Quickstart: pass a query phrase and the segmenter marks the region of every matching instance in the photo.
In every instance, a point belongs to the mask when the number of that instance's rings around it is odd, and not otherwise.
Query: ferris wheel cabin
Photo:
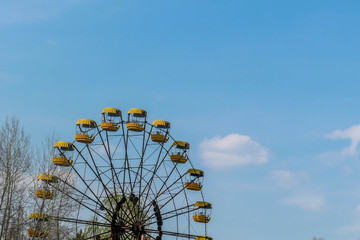
[[[102,112],[102,121],[100,125],[102,129],[106,131],[115,132],[120,128],[120,124],[122,121],[122,117],[121,112],[119,109],[115,108],[104,108]]]
[[[174,149],[171,153],[170,158],[172,162],[177,163],[185,163],[188,161],[187,152],[190,148],[190,144],[186,142],[182,141],[175,141],[172,145],[172,149]]]
[[[206,236],[197,236],[195,240],[213,240],[213,238]]]
[[[38,180],[45,181],[43,182],[50,183],[56,183],[57,181],[57,177],[53,175],[44,174],[40,174],[37,179]]]
[[[53,199],[53,196],[49,190],[45,189],[39,189],[41,190],[36,190],[35,192],[38,198],[51,199]]]
[[[49,220],[47,214],[35,212],[36,213],[32,213],[29,217],[29,219],[33,221],[30,225],[31,228],[26,230],[28,231],[27,232],[30,237],[37,238],[44,238],[49,234],[46,232],[41,231],[41,228],[42,222],[46,222]]]
[[[58,166],[68,167],[69,166],[74,162],[71,159],[74,150],[74,146],[72,143],[60,141],[54,145],[55,151],[55,155],[53,158],[53,163]]]
[[[199,201],[194,204],[195,207],[198,207],[198,210],[194,213],[193,218],[195,222],[206,223],[208,223],[211,219],[210,215],[211,217],[212,204],[208,202]]]
[[[153,128],[157,129],[153,132],[151,134],[151,140],[158,143],[166,143],[169,139],[169,137],[167,137],[169,129],[170,129],[170,124],[168,121],[160,120],[155,120],[152,124]]]
[[[199,191],[201,190],[203,185],[202,183],[204,175],[204,173],[202,170],[196,169],[190,169],[187,171],[187,175],[186,179],[185,184],[186,189],[195,191]]]
[[[27,231],[29,236],[31,237],[42,238],[46,237],[49,234],[47,233],[46,233],[37,229],[28,229]]]
[[[35,212],[36,213],[32,213],[29,217],[29,219],[33,220],[42,221],[48,221],[48,215],[43,213],[39,213]]]
[[[133,108],[129,110],[128,115],[128,121],[126,125],[128,130],[137,132],[141,132],[145,130],[145,126],[147,113],[145,110],[136,108]]]
[[[76,124],[76,130],[75,139],[77,142],[86,143],[91,143],[94,141],[95,137],[95,133],[97,126],[96,122],[92,120],[88,119],[79,119]]]

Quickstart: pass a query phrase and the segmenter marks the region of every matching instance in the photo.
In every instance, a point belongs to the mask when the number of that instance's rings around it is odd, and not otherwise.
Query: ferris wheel
[[[121,111],[116,108],[105,108],[102,112],[100,125],[89,119],[79,119],[76,124],[75,141],[71,142],[59,141],[54,146],[55,153],[52,160],[56,167],[52,173],[43,173],[38,176],[39,187],[36,191],[37,197],[43,200],[43,204],[53,201],[58,193],[66,197],[66,201],[72,203],[72,208],[64,216],[60,214],[52,215],[43,210],[31,214],[30,218],[33,222],[32,228],[28,229],[29,236],[33,238],[52,239],[51,234],[46,228],[50,221],[57,221],[73,227],[77,232],[82,231],[82,239],[141,240],[181,239],[212,240],[207,234],[207,224],[211,218],[212,204],[205,201],[203,194],[203,186],[204,172],[194,167],[189,157],[190,144],[170,136],[170,122],[162,120],[156,120],[149,124],[147,118],[147,112],[141,109],[133,108],[128,111],[127,118],[123,119]]]

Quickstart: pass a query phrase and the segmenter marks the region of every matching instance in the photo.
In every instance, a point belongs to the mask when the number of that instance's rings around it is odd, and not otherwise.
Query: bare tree
[[[16,240],[25,239],[25,233],[26,209],[29,198],[26,191],[29,180],[31,182],[30,173],[30,169],[33,154],[29,138],[24,131],[19,125],[19,120],[15,117],[6,118],[5,122],[0,131],[0,240],[5,239],[18,239]]]
[[[19,121],[16,117],[7,118],[0,130],[0,240],[19,240],[28,239],[26,230],[31,229],[43,231],[47,233],[47,237],[42,238],[60,240],[69,238],[75,231],[71,225],[55,221],[58,217],[71,216],[74,211],[75,203],[66,195],[71,195],[69,187],[61,182],[55,183],[51,186],[47,183],[36,180],[40,173],[52,175],[64,180],[69,184],[74,186],[76,179],[68,170],[61,168],[56,168],[51,161],[54,154],[54,145],[56,141],[54,134],[46,139],[38,153],[35,155],[30,144],[30,139],[19,125]],[[53,195],[52,199],[36,198],[35,190],[47,187]],[[51,217],[48,222],[33,220],[29,221],[29,215],[33,212],[44,213]]]
[[[61,167],[57,167],[53,164],[52,159],[54,156],[54,146],[57,141],[57,137],[53,134],[44,141],[41,151],[39,159],[36,163],[36,167],[38,171],[34,178],[35,180],[39,174],[54,175],[59,181],[52,183],[43,182],[39,181],[35,181],[33,192],[36,190],[45,188],[51,192],[52,197],[51,199],[39,198],[34,197],[35,203],[35,207],[34,211],[43,213],[49,216],[49,221],[46,223],[37,223],[36,227],[47,234],[47,239],[52,239],[61,240],[70,238],[75,232],[73,225],[60,222],[57,219],[64,217],[71,217],[75,211],[76,204],[67,196],[72,194],[72,189],[62,182],[65,180],[67,184],[74,185],[76,181],[76,179],[69,170]]]
[[[325,240],[325,238],[320,237],[322,238],[316,238],[315,236],[311,239],[314,240]]]

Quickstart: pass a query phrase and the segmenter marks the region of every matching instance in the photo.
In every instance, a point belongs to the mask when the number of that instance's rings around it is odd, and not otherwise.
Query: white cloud
[[[299,195],[286,199],[284,202],[285,204],[299,207],[303,209],[303,210],[312,211],[318,211],[323,209],[326,205],[325,201],[322,196],[318,195],[310,194],[301,194],[303,195]]]
[[[262,164],[266,163],[269,159],[269,151],[258,143],[247,136],[236,134],[230,134],[224,137],[216,136],[210,139],[205,139],[200,145],[200,155],[206,165],[217,168],[218,167],[225,168],[227,167],[242,166],[250,164]]]
[[[282,188],[288,189],[292,188],[296,186],[302,181],[310,178],[308,174],[304,172],[294,172],[283,170],[275,170],[277,171],[272,171],[270,177],[274,182],[275,180],[276,185]]]
[[[357,152],[357,147],[360,141],[360,125],[355,125],[343,130],[336,130],[331,133],[326,135],[327,138],[334,139],[350,139],[351,141],[350,146],[342,150],[342,154],[347,155],[355,155]]]

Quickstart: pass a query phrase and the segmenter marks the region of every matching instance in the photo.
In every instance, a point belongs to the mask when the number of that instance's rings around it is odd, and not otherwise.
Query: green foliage
[[[76,234],[75,238],[70,239],[72,240],[84,240],[85,239],[85,235],[82,230],[81,228],[80,231]]]

